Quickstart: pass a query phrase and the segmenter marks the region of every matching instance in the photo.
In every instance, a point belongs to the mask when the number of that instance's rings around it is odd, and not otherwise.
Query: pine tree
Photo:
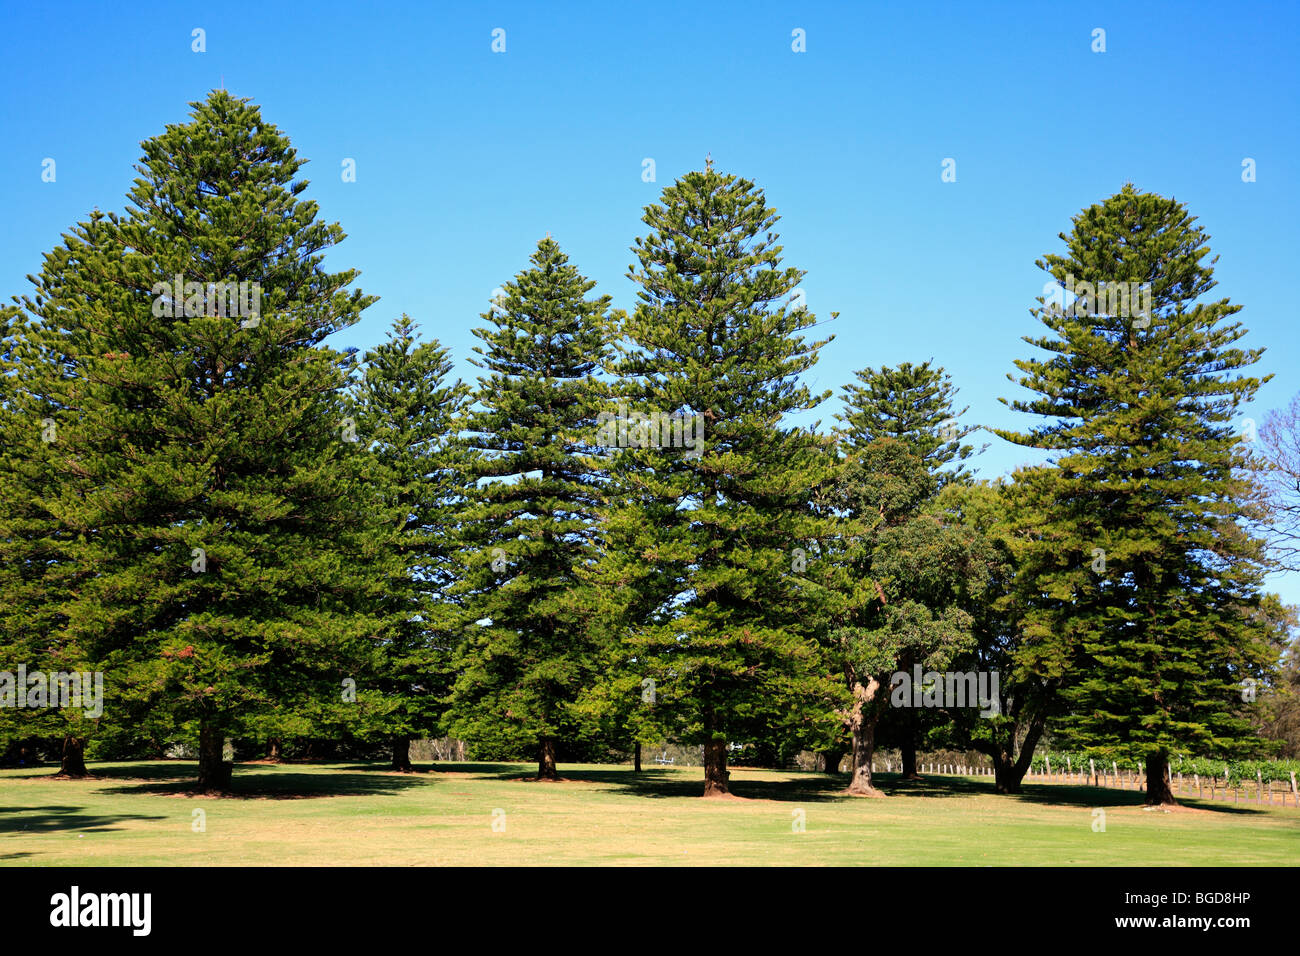
[[[461,381],[449,382],[453,362],[438,341],[416,342],[416,325],[405,314],[395,322],[386,342],[363,355],[364,373],[353,390],[356,424],[377,461],[372,475],[398,517],[393,545],[399,556],[395,578],[386,585],[384,601],[394,621],[383,647],[376,681],[391,708],[381,723],[392,740],[392,769],[411,771],[409,747],[412,736],[435,736],[450,687],[451,657],[460,632],[460,611],[452,602],[457,511],[464,497],[463,450],[456,438],[469,390]]]
[[[59,486],[48,508],[71,538],[66,558],[76,583],[58,609],[66,621],[55,636],[62,646],[84,648],[106,673],[105,719],[121,723],[143,714],[168,714],[178,729],[199,737],[199,787],[216,791],[229,787],[230,766],[221,759],[225,736],[243,735],[273,714],[342,720],[358,706],[346,682],[367,671],[385,620],[377,611],[387,520],[364,478],[365,456],[345,412],[344,389],[352,358],[322,345],[327,336],[354,323],[373,298],[347,289],[357,272],[327,273],[320,254],[343,238],[340,227],[316,222],[316,204],[296,199],[308,182],[293,179],[304,161],[248,101],[217,90],[194,105],[190,120],[146,142],[126,214],[95,218],[45,261],[34,299],[25,299],[45,361],[42,378],[59,435],[50,464]]]
[[[626,628],[624,657],[654,692],[654,722],[705,751],[705,796],[728,793],[727,743],[766,739],[774,729],[810,726],[837,696],[816,644],[804,630],[816,589],[792,567],[794,550],[825,533],[825,523],[810,509],[809,493],[830,481],[835,466],[823,452],[823,439],[806,429],[785,425],[785,417],[824,401],[798,382],[826,341],[805,342],[799,333],[815,324],[814,314],[790,301],[804,272],[780,266],[781,250],[771,229],[778,218],[752,181],[716,172],[710,164],[668,186],[643,217],[650,234],[637,241],[630,277],[640,286],[638,306],[622,325],[622,356],[614,368],[625,379],[624,401],[607,443],[616,445],[617,507],[605,523],[607,545],[598,577],[644,612]]]
[[[0,457],[5,506],[0,518],[0,540],[6,609],[0,630],[8,632],[11,659],[46,675],[69,671],[103,673],[103,646],[91,636],[71,632],[64,603],[92,573],[70,559],[79,534],[59,518],[59,496],[86,496],[95,488],[81,468],[67,468],[70,450],[64,425],[68,409],[64,395],[75,376],[74,359],[46,335],[31,309],[10,311],[5,330],[4,406],[5,454]],[[94,307],[94,300],[72,277],[84,269],[88,250],[102,245],[111,223],[98,210],[64,236],[64,243],[46,255],[43,276],[47,297],[57,288],[60,307],[71,312]],[[89,739],[104,728],[104,718],[87,719],[84,707],[23,713],[19,722],[41,727],[40,736],[55,734],[61,739],[61,777],[86,777],[85,752]]]
[[[1020,384],[1037,394],[1010,407],[1048,420],[1026,433],[998,431],[1011,441],[1056,452],[1053,480],[1029,483],[1023,532],[1036,543],[1028,555],[1032,601],[1025,626],[1033,637],[1021,658],[1061,681],[1067,711],[1052,728],[1058,739],[1105,754],[1145,754],[1148,803],[1174,803],[1167,777],[1170,751],[1225,755],[1256,747],[1241,698],[1241,681],[1267,673],[1271,654],[1258,614],[1264,544],[1247,531],[1251,508],[1241,437],[1232,417],[1255,393],[1262,380],[1240,372],[1256,362],[1261,352],[1234,345],[1247,333],[1227,299],[1200,301],[1216,286],[1206,233],[1178,202],[1130,186],[1080,213],[1065,240],[1067,255],[1047,255],[1038,264],[1078,300],[1045,288],[1037,314],[1049,333],[1027,340],[1050,356],[1019,360]]]
[[[907,361],[895,367],[867,368],[854,373],[860,384],[849,383],[844,389],[844,411],[834,417],[843,424],[837,431],[844,437],[846,448],[859,449],[880,438],[892,438],[901,442],[939,478],[938,488],[951,481],[969,480],[969,474],[961,463],[975,453],[974,447],[962,443],[977,427],[958,423],[970,406],[955,410],[954,400],[957,390],[942,367],[934,367],[927,361],[916,366]],[[942,470],[952,462],[957,466],[947,471]]]
[[[457,657],[450,723],[453,732],[497,751],[523,747],[536,748],[540,779],[555,779],[557,744],[594,734],[599,723],[584,694],[597,680],[605,654],[576,597],[582,588],[581,569],[594,555],[602,477],[594,442],[606,387],[596,375],[606,358],[609,297],[585,298],[596,284],[582,276],[549,236],[538,244],[529,268],[510,281],[474,333],[483,343],[474,362],[489,374],[480,376],[466,424],[472,456],[469,466],[477,483],[461,516],[462,579],[454,590],[468,609],[471,625]]]
[[[61,672],[95,670],[84,649],[55,639],[62,621],[58,606],[69,585],[66,555],[67,536],[48,509],[54,472],[49,463],[59,437],[51,415],[53,410],[33,372],[43,365],[27,315],[15,307],[0,308],[0,658],[12,686],[0,690],[0,745],[22,751],[30,738],[60,738],[62,755],[59,777],[86,777],[85,743],[97,728],[98,720],[86,717],[86,708],[30,707],[26,680],[19,684],[19,664],[28,675],[51,675]]]

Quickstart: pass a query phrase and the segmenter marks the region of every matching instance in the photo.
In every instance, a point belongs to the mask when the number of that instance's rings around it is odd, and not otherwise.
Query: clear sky
[[[0,295],[23,294],[44,253],[92,209],[121,210],[142,141],[187,118],[188,104],[218,85],[253,99],[307,159],[308,196],[349,234],[325,264],[362,270],[359,287],[382,298],[334,345],[369,347],[402,311],[451,348],[466,379],[478,371],[465,362],[493,289],[525,267],[538,239],[549,232],[616,306],[631,308],[635,289],[626,276],[643,206],[711,152],[716,168],[755,180],[779,213],[786,263],[806,270],[806,303],[836,336],[807,381],[837,394],[818,414],[827,425],[855,368],[931,359],[950,371],[972,423],[1024,427],[1030,423],[997,401],[1020,393],[1006,378],[1040,327],[1029,313],[1046,280],[1033,261],[1060,248],[1072,215],[1127,183],[1182,200],[1210,233],[1220,295],[1242,305],[1248,345],[1268,348],[1258,371],[1274,374],[1248,414],[1258,419],[1300,391],[1297,265],[1300,260],[1300,70],[1297,66],[1300,4],[1274,3],[569,3],[533,3],[10,3],[5,11],[0,96],[6,147],[0,153]],[[975,465],[988,478],[1040,457],[986,435],[990,447]],[[1300,601],[1300,579],[1274,581],[1287,600]],[[956,182],[941,182],[942,162],[955,159]],[[356,182],[342,182],[341,163],[355,160]],[[1255,160],[1256,182],[1242,182],[1245,158]],[[42,182],[44,159],[55,159],[55,182]],[[646,158],[654,159],[657,182],[642,181]],[[806,53],[792,50],[794,30],[803,30]],[[193,51],[195,28],[204,30],[205,53]],[[505,53],[491,49],[497,28],[504,30]],[[1093,52],[1097,28],[1104,30],[1105,52]]]

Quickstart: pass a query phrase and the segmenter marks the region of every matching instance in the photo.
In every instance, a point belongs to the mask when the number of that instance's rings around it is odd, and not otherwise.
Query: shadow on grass
[[[704,786],[703,768],[692,768],[697,772],[687,776],[678,771],[661,768],[645,768],[638,774],[628,767],[606,770],[562,768],[558,771],[563,781],[570,783],[587,782],[611,786],[624,793],[651,798],[700,797]],[[849,775],[829,776],[811,773],[794,779],[773,781],[754,779],[743,773],[732,773],[730,780],[732,795],[741,798],[799,802],[831,801],[842,797]],[[510,766],[478,771],[501,780],[531,780],[536,770]]]
[[[703,789],[702,767],[689,776],[673,770],[649,767],[636,774],[628,766],[603,770],[561,768],[561,778],[572,783],[587,782],[611,786],[624,793],[651,798],[700,797]],[[735,797],[783,802],[836,802],[863,799],[845,794],[849,774],[800,773],[781,780],[760,780],[733,771],[730,778],[731,792]],[[1062,784],[1025,783],[1020,793],[1004,795],[1007,800],[1033,804],[1087,807],[1144,807],[1143,792]],[[992,778],[981,779],[950,776],[924,776],[918,779],[902,779],[898,773],[875,773],[872,780],[888,797],[907,796],[943,799],[997,794]],[[1228,814],[1257,814],[1266,808],[1198,800],[1184,796],[1180,801],[1183,806]],[[518,766],[471,765],[463,764],[455,768],[492,776],[500,780],[517,780],[530,774]]]
[[[1006,798],[1032,804],[1089,807],[1145,807],[1145,792],[1112,788],[1068,784],[1023,782],[1019,794],[1008,794]],[[886,788],[888,793],[902,795],[907,794],[942,798],[978,794],[997,794],[992,778],[968,778],[944,776],[930,776],[915,780],[899,780],[893,774],[893,785]],[[1263,807],[1200,800],[1184,795],[1179,798],[1180,805],[1215,812],[1234,814],[1254,814],[1263,811]],[[891,775],[875,775],[888,780]]]
[[[482,762],[445,762],[418,765],[413,773],[393,772],[385,761],[329,764],[236,764],[229,799],[291,799],[379,795],[432,784],[448,774],[469,774],[504,781],[529,781],[536,773],[535,765],[524,763]],[[646,798],[700,797],[703,790],[703,768],[644,768],[639,774],[624,764],[606,769],[565,768],[560,771],[564,782],[608,786],[614,791]],[[195,788],[197,765],[194,761],[159,761],[95,765],[89,782],[109,793],[199,796]],[[792,773],[780,780],[757,779],[741,768],[731,774],[731,790],[735,797],[782,802],[833,802],[862,799],[845,794],[849,774]],[[1086,807],[1143,807],[1143,792],[1065,784],[1024,783],[1021,792],[1005,799],[1029,804]],[[898,774],[879,773],[872,776],[877,786],[888,796],[943,798],[995,795],[993,779],[933,775],[904,781]],[[1267,807],[1182,797],[1181,805],[1214,813],[1253,815],[1267,811]],[[7,778],[51,778],[56,767]],[[44,807],[35,810],[73,815],[78,807]],[[0,815],[0,830],[25,829]],[[82,826],[57,825],[50,829],[86,829]],[[0,808],[0,814],[26,811]]]
[[[344,796],[364,796],[391,793],[426,785],[428,779],[418,774],[355,772],[353,767],[335,767],[319,772],[294,771],[291,765],[235,765],[230,792],[219,796],[226,799],[299,799]],[[197,763],[180,762],[176,764],[111,766],[95,769],[101,785],[104,781],[120,780],[122,785],[103,787],[104,792],[134,794],[210,796],[196,790]],[[127,783],[141,780],[145,783]]]
[[[111,763],[102,764],[88,763],[89,776],[58,778],[59,764],[29,768],[25,773],[6,773],[4,779],[44,779],[54,782],[65,782],[74,783],[78,781],[91,782],[107,779],[164,779],[180,777],[192,772],[197,765],[193,762],[179,761],[161,761],[155,762]]]
[[[415,764],[409,773],[418,775],[425,774],[432,775],[435,779],[439,774],[452,773],[496,774],[520,776],[528,773],[528,764],[517,765],[508,763],[476,762],[436,762],[427,764]],[[356,772],[377,773],[381,772],[406,776],[405,772],[393,771],[388,763],[384,762],[340,764],[335,768]]]
[[[63,805],[49,805],[29,808],[9,807],[0,808],[0,832],[16,832],[43,833],[64,831],[105,832],[121,828],[111,824],[127,820],[163,820],[165,816],[134,814],[86,814],[83,807]],[[9,858],[31,855],[27,853],[14,853],[2,858]]]
[[[1024,802],[1039,804],[1051,804],[1086,807],[1128,806],[1139,807],[1145,806],[1145,792],[1128,790],[1059,784],[1026,784],[1016,797]],[[1253,815],[1265,812],[1267,805],[1248,805],[1194,798],[1184,795],[1176,798],[1181,806],[1194,809],[1226,814]]]

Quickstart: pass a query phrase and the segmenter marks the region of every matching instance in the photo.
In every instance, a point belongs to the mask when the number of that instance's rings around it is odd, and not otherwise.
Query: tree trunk
[[[898,714],[901,733],[900,753],[901,757],[901,779],[919,779],[916,760],[918,730],[917,726],[918,722],[915,710],[908,708]],[[900,659],[898,669],[910,673],[916,660],[913,651],[906,651]]]
[[[268,741],[267,754],[267,760],[279,763],[282,759],[281,753],[282,751],[280,738],[270,738]]]
[[[852,757],[851,780],[846,792],[851,794],[875,797],[886,796],[883,792],[874,787],[871,767],[874,750],[874,739],[878,715],[875,699],[881,685],[874,677],[868,677],[866,685],[854,679],[852,687],[854,700],[850,714],[850,729],[852,736]]]
[[[823,759],[823,772],[830,774],[834,774],[839,772],[839,766],[842,761],[846,751],[841,747],[836,748],[825,750],[820,753]]]
[[[233,765],[223,759],[225,738],[223,730],[208,719],[203,719],[200,724],[198,789],[206,793],[220,793],[229,792]]]
[[[395,737],[392,741],[392,753],[391,770],[401,772],[411,772],[413,768],[409,757],[410,739],[406,737]]]
[[[550,737],[541,739],[538,778],[542,780],[558,780],[555,756],[555,741]]]
[[[729,794],[728,784],[729,776],[727,769],[727,746],[725,741],[709,740],[704,745],[704,757],[705,787],[703,796],[725,796]]]
[[[1160,750],[1147,754],[1145,763],[1146,779],[1146,805],[1157,806],[1177,806],[1178,802],[1175,798],[1170,785],[1168,758],[1167,752]]]
[[[995,789],[998,794],[1019,794],[1020,786],[1024,774],[1023,770],[1018,771],[1016,762],[1005,749],[993,757],[995,776]]]
[[[1020,792],[1021,783],[1031,764],[1034,751],[1045,728],[1045,722],[1038,717],[1030,722],[1025,739],[1020,747],[1018,758],[1015,754],[1015,724],[1009,726],[1006,742],[989,754],[994,764],[996,792],[1002,794],[1016,794]]]
[[[904,730],[904,737],[900,748],[902,761],[902,779],[919,779],[916,760],[916,748],[914,732],[913,728],[907,726]]]
[[[60,771],[56,776],[62,778],[83,778],[90,775],[84,762],[84,755],[85,739],[69,735],[64,737]]]
[[[634,772],[640,773],[642,769],[641,763],[642,751],[642,746],[639,741],[634,744]]]

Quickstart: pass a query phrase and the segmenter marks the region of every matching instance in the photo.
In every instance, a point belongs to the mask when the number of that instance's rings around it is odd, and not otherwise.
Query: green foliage
[[[178,734],[189,720],[231,734],[286,713],[340,721],[353,705],[341,701],[341,679],[365,672],[375,636],[386,626],[374,603],[388,574],[382,565],[387,520],[368,486],[361,446],[345,441],[343,388],[352,357],[323,345],[326,336],[352,325],[373,298],[345,290],[357,273],[323,271],[320,253],[344,237],[338,226],[316,222],[316,205],[296,198],[308,184],[293,177],[302,164],[284,136],[245,101],[218,90],[194,107],[191,120],[147,141],[125,216],[93,214],[47,256],[32,298],[22,300],[33,321],[23,414],[33,428],[42,405],[57,426],[57,440],[29,449],[25,466],[40,473],[42,522],[59,545],[59,571],[67,580],[37,605],[51,623],[39,633],[63,660],[105,672],[107,721],[168,720]],[[237,296],[237,315],[212,283],[260,283],[261,296]]]
[[[851,572],[840,588],[850,610],[829,634],[837,671],[849,674],[850,682],[864,685],[874,678],[881,686],[868,719],[881,718],[881,741],[909,745],[944,715],[886,707],[890,675],[897,670],[910,671],[914,665],[943,671],[975,644],[973,606],[984,594],[989,554],[979,531],[931,504],[944,486],[970,482],[962,467],[944,472],[945,465],[965,459],[973,450],[959,441],[973,429],[958,429],[951,399],[954,391],[943,369],[905,364],[896,368],[866,369],[856,373],[861,384],[847,386],[839,440],[847,458],[834,504],[849,542],[841,558]]]
[[[508,753],[523,746],[588,735],[597,729],[596,710],[583,692],[595,684],[603,658],[599,632],[591,628],[581,600],[580,570],[596,555],[596,511],[602,499],[601,465],[594,448],[597,419],[608,389],[595,377],[606,351],[608,297],[584,298],[595,286],[570,264],[554,239],[541,240],[528,268],[504,286],[504,294],[483,317],[490,326],[476,329],[478,365],[489,373],[480,377],[466,425],[473,456],[468,465],[477,484],[460,514],[462,575],[454,590],[466,608],[466,636],[457,655],[451,722],[452,732],[475,741],[485,752]]]
[[[816,323],[813,314],[789,301],[804,272],[783,266],[772,228],[779,219],[752,181],[716,172],[710,164],[668,186],[642,217],[650,232],[637,241],[630,276],[639,287],[637,307],[622,323],[619,360],[613,369],[625,380],[621,396],[636,413],[675,416],[703,438],[702,447],[625,447],[613,464],[617,491],[605,521],[606,543],[595,585],[627,596],[627,610],[612,612],[622,636],[627,690],[637,692],[641,681],[654,681],[654,704],[643,709],[643,739],[653,739],[652,725],[688,743],[761,739],[776,728],[798,735],[824,717],[841,691],[830,679],[806,622],[814,616],[819,590],[793,566],[792,551],[827,536],[827,522],[812,509],[808,494],[829,484],[835,469],[819,435],[783,424],[785,416],[815,407],[823,399],[798,382],[827,340],[807,342],[800,333]]]
[[[66,560],[73,537],[50,509],[57,485],[53,462],[59,433],[53,417],[56,406],[36,371],[51,364],[41,351],[30,316],[11,306],[0,309],[0,503],[0,660],[4,669],[13,673],[21,663],[29,672],[93,671],[91,651],[78,642],[57,638],[64,621],[60,603],[72,585],[72,569]],[[84,710],[15,708],[0,707],[0,744],[16,743],[28,737],[88,736],[96,730],[101,720],[87,717]]]
[[[1060,683],[1066,707],[1052,732],[1079,744],[1163,753],[1189,749],[1234,752],[1258,748],[1238,695],[1243,678],[1265,679],[1277,656],[1258,617],[1263,544],[1248,533],[1250,490],[1240,470],[1245,461],[1232,418],[1262,382],[1239,372],[1257,361],[1260,352],[1235,347],[1246,329],[1229,319],[1242,307],[1202,299],[1215,285],[1206,236],[1179,203],[1128,187],[1080,213],[1065,239],[1068,255],[1048,255],[1038,264],[1062,284],[1150,283],[1151,309],[1068,308],[1042,297],[1038,314],[1049,334],[1027,340],[1050,355],[1016,362],[1033,397],[1009,403],[1012,408],[1047,419],[1027,433],[997,431],[1010,441],[1058,452],[1054,467],[1019,475],[1015,534],[1021,537],[1027,644],[1018,663]]]
[[[868,368],[854,372],[859,383],[844,386],[844,412],[835,416],[842,424],[838,430],[847,449],[861,449],[880,439],[893,439],[906,445],[911,453],[923,462],[927,471],[941,483],[969,480],[969,473],[960,463],[975,453],[975,448],[961,443],[976,427],[959,425],[958,420],[969,408],[956,409],[953,402],[956,392],[949,375],[940,367],[932,367],[929,361],[916,365],[906,362],[894,367]],[[942,470],[951,462],[957,466],[947,471]]]
[[[879,439],[859,451],[846,470],[840,498],[844,512],[857,518],[864,527],[845,555],[857,579],[871,580],[877,600],[860,604],[852,625],[844,631],[844,661],[857,675],[892,673],[905,659],[929,669],[946,670],[957,656],[972,645],[970,604],[981,586],[982,544],[975,529],[949,520],[938,510],[926,508],[937,484],[934,476],[907,445],[894,439]]]
[[[1247,374],[1261,350],[1240,348],[1239,306],[1217,299],[1207,237],[1180,203],[1130,187],[1076,215],[1063,255],[1045,255],[1039,268],[1082,291],[1081,308],[1044,296],[1036,313],[1047,331],[1025,340],[1044,354],[1015,363],[1028,396],[1007,404],[1041,421],[1003,438],[1053,453],[1053,461],[992,484],[974,481],[951,377],[929,361],[856,371],[833,436],[787,423],[825,400],[801,382],[831,339],[805,340],[817,321],[794,294],[805,273],[783,265],[774,212],[753,182],[707,168],[684,175],[646,209],[629,276],[639,288],[632,313],[615,312],[548,236],[484,318],[475,391],[452,378],[451,355],[403,315],[363,361],[324,344],[376,301],[321,264],[343,231],[318,219],[291,143],[247,101],[218,90],[147,143],[125,213],[93,212],[46,255],[32,294],[0,315],[0,659],[44,671],[103,671],[108,695],[102,718],[74,709],[0,709],[0,744],[91,737],[90,756],[159,755],[180,738],[237,736],[245,753],[276,736],[293,752],[371,753],[377,740],[456,732],[494,760],[554,745],[559,756],[599,758],[632,741],[731,742],[738,763],[784,763],[797,748],[838,746],[869,685],[902,668],[997,670],[1002,714],[888,712],[886,692],[869,702],[886,740],[969,742],[1002,763],[1045,759],[1037,740],[1051,723],[1053,767],[1099,759],[1142,771],[1147,755],[1169,756],[1173,772],[1285,781],[1297,762],[1250,759],[1295,750],[1296,653],[1279,672],[1296,613],[1262,591],[1266,545],[1253,533],[1265,518],[1233,417],[1266,380]],[[1149,308],[1113,293],[1148,288]]]
[[[395,514],[393,577],[384,583],[383,606],[391,620],[375,664],[374,682],[384,695],[387,713],[372,715],[375,731],[399,738],[435,735],[451,688],[452,656],[463,632],[463,611],[450,592],[456,576],[455,542],[459,529],[459,512],[468,491],[465,467],[468,453],[456,437],[470,392],[461,381],[450,382],[453,361],[438,341],[416,342],[416,325],[405,315],[394,322],[386,342],[363,355],[364,370],[352,389],[356,427],[373,459],[369,480],[380,491],[387,511]]]

